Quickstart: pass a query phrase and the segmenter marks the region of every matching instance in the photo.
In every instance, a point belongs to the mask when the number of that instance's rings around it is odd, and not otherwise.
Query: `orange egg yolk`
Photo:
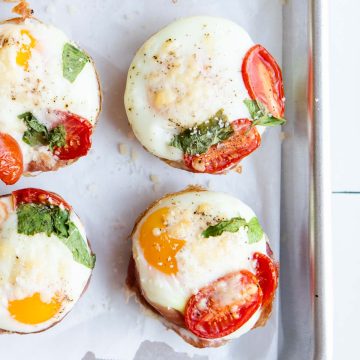
[[[28,71],[29,65],[29,61],[31,57],[32,51],[36,44],[36,41],[32,36],[28,30],[21,30],[20,32],[23,37],[26,41],[22,43],[20,49],[17,53],[16,59],[16,63],[20,66],[24,67],[25,70]]]
[[[19,300],[14,300],[9,302],[8,306],[8,310],[12,317],[16,320],[20,322],[25,324],[29,324],[33,325],[42,323],[54,317],[59,311],[61,306],[61,302],[55,297],[48,303],[44,303],[41,299],[39,293],[35,293],[33,296],[29,297]]]
[[[175,274],[178,272],[178,268],[177,264],[176,255],[180,249],[184,246],[186,240],[180,240],[169,237],[166,231],[166,219],[169,212],[169,208],[161,208],[149,215],[140,230],[140,245],[143,251],[145,258],[149,265],[168,275]]]

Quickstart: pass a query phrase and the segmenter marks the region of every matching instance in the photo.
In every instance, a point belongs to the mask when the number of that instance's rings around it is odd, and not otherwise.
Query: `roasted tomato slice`
[[[184,162],[186,166],[194,172],[205,173],[220,173],[233,166],[258,148],[261,143],[261,137],[256,128],[257,127],[251,127],[251,121],[247,119],[240,119],[232,122],[231,125],[235,132],[226,140],[210,147],[206,153],[198,155],[194,155],[184,154]]]
[[[62,147],[58,147],[54,149],[54,153],[59,159],[64,160],[71,160],[83,156],[87,154],[91,146],[92,124],[87,120],[73,113],[55,110],[56,111],[51,111],[51,116],[53,116],[57,119],[54,122],[55,126],[62,125],[64,126],[66,133],[66,145]]]
[[[211,339],[223,337],[237,330],[248,321],[261,305],[262,301],[262,291],[255,275],[245,269],[241,271],[229,274],[215,281],[211,284],[203,288],[189,299],[185,309],[185,323],[188,329],[197,336],[202,338]]]
[[[255,261],[256,275],[263,293],[263,307],[266,307],[273,299],[278,283],[278,271],[277,267],[274,263],[271,258],[264,254],[259,253],[255,253],[253,257]]]
[[[23,172],[23,158],[21,150],[19,145],[15,139],[11,136],[4,133],[0,133],[0,178],[6,185],[11,185],[17,182],[21,176]]]
[[[267,50],[260,45],[255,45],[246,53],[242,66],[242,74],[245,85],[252,100],[256,100],[262,103],[273,116],[277,118],[283,118],[285,109],[284,94],[282,76],[281,70],[275,60]]]
[[[18,204],[25,203],[30,203],[50,205],[61,206],[61,205],[65,208],[69,210],[71,209],[71,206],[61,197],[57,194],[40,189],[34,188],[24,188],[26,189],[17,190],[12,192],[15,208]]]

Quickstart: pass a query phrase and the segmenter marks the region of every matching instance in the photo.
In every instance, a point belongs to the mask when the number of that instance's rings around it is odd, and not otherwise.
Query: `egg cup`
[[[32,17],[32,11],[24,5],[15,10],[23,16],[0,22],[0,90],[2,94],[0,108],[0,179],[8,185],[16,183],[22,175],[34,175],[40,172],[53,171],[70,164],[87,154],[91,146],[91,138],[101,110],[102,99],[99,77],[92,58],[67,37],[63,32]]]
[[[187,342],[196,347],[217,347],[244,334],[254,328],[265,325],[270,316],[278,282],[278,265],[273,256],[268,239],[253,211],[238,199],[222,193],[211,192],[195,185],[180,192],[167,195],[154,203],[138,218],[131,235],[132,245],[132,255],[128,268],[127,285],[144,307],[156,314],[165,325],[176,332]]]
[[[285,101],[281,70],[275,60],[265,48],[260,45],[255,45],[245,30],[229,20],[216,17],[198,16],[178,20],[165,27],[145,42],[137,52],[129,68],[124,99],[128,119],[135,135],[147,151],[174,167],[198,173],[222,174],[238,166],[241,160],[256,150],[261,145],[261,139],[266,127],[284,124]]]
[[[46,330],[60,322],[71,310],[77,301],[87,289],[96,260],[86,236],[85,230],[78,217],[67,202],[57,194],[40,189],[29,188],[15,191],[0,198],[0,296],[2,300],[0,306],[0,332],[25,334],[41,332]]]

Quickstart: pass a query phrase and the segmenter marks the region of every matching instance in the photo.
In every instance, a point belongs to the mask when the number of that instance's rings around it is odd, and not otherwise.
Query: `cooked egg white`
[[[12,332],[30,333],[43,330],[61,320],[72,308],[81,295],[91,275],[90,269],[75,261],[69,248],[54,234],[49,237],[43,233],[36,234],[32,236],[17,233],[17,215],[14,209],[11,196],[0,198],[0,329]],[[84,239],[86,239],[86,234],[77,216],[71,211],[70,218],[75,223]]]
[[[43,157],[42,152],[52,156],[47,147],[34,148],[22,141],[22,136],[27,129],[24,121],[17,118],[21,113],[30,112],[44,125],[51,127],[53,119],[47,117],[47,110],[52,109],[72,112],[85,118],[95,125],[100,106],[99,86],[95,69],[92,62],[88,62],[73,83],[69,82],[63,75],[62,51],[65,43],[71,42],[63,32],[56,28],[33,19],[26,19],[23,23],[19,24],[7,22],[0,24],[0,131],[10,134],[19,142],[24,158],[24,169],[32,161]]]
[[[241,217],[248,221],[255,216],[254,212],[247,206],[239,200],[231,196],[221,193],[206,191],[189,191],[169,196],[161,200],[144,215],[137,225],[132,237],[133,243],[133,254],[139,274],[141,288],[148,300],[153,303],[166,307],[175,309],[183,313],[188,299],[202,288],[216,280],[230,273],[245,269],[255,273],[254,263],[252,259],[254,252],[266,254],[267,238],[265,234],[259,242],[250,245],[246,229],[241,227],[237,233],[225,232],[219,236],[206,238],[202,236],[202,232],[210,225],[236,217]],[[261,311],[257,311],[242,327],[227,338],[236,337],[251,329],[259,317]]]
[[[161,158],[180,162],[183,157],[182,151],[169,145],[173,136],[184,129],[206,121],[222,108],[230,121],[242,118],[249,118],[249,113],[242,100],[249,98],[241,73],[241,67],[245,54],[254,45],[246,31],[236,24],[223,18],[199,16],[181,19],[169,25],[154,35],[139,49],[132,62],[128,74],[125,96],[125,105],[129,121],[139,141],[152,153]]]

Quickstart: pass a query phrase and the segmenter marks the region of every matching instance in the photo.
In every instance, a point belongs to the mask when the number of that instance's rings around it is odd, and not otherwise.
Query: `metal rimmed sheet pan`
[[[328,9],[326,0],[309,0],[308,3],[300,1],[290,1],[284,6],[283,41],[284,77],[287,96],[287,117],[292,120],[284,127],[288,138],[283,142],[282,157],[281,258],[282,267],[280,296],[281,328],[279,359],[332,359],[332,309],[331,240],[331,209],[329,117]]]

